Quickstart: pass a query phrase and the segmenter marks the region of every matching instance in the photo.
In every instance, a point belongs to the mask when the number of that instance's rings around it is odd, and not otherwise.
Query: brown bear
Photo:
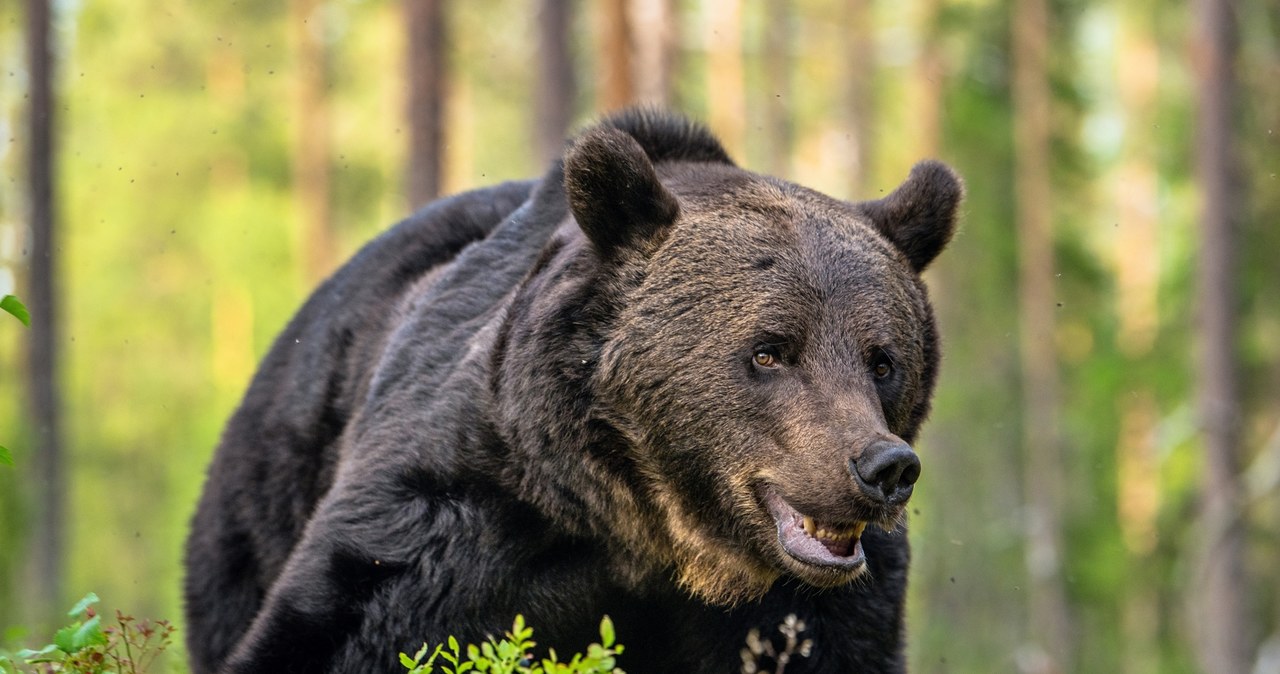
[[[769,635],[788,614],[803,620],[812,648],[786,666],[789,674],[903,671],[903,607],[909,554],[903,512],[921,467],[911,444],[929,408],[939,361],[938,336],[920,273],[950,240],[963,189],[957,176],[938,162],[924,162],[887,198],[853,204],[735,166],[715,138],[696,123],[652,110],[632,110],[610,117],[578,136],[543,179],[480,190],[437,202],[374,240],[315,292],[271,348],[216,452],[188,541],[185,594],[191,666],[195,672],[397,672],[397,653],[453,635],[464,641],[502,632],[519,612],[536,628],[540,646],[572,653],[588,644],[602,615],[609,613],[627,650],[618,663],[629,672],[737,673],[748,631]]]

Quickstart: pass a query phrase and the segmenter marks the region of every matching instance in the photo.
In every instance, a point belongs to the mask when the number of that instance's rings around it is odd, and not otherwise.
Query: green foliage
[[[0,301],[0,309],[14,316],[25,325],[30,326],[30,316],[24,304],[15,295],[5,295]]]
[[[25,325],[30,325],[30,317],[26,308],[20,300],[14,295],[5,295],[0,301],[0,309],[14,316]],[[14,465],[10,450],[2,445],[0,445],[0,464],[12,466]]]
[[[616,656],[623,652],[623,646],[615,642],[614,627],[608,615],[602,619],[600,627],[601,642],[589,645],[586,654],[576,654],[567,662],[560,662],[554,650],[538,663],[529,651],[537,644],[532,640],[533,629],[526,626],[522,615],[516,615],[512,628],[501,641],[492,637],[479,645],[468,644],[464,651],[455,637],[450,636],[445,643],[431,649],[426,643],[412,656],[400,652],[399,659],[409,674],[462,674],[466,672],[482,672],[492,674],[625,674],[616,665]],[[447,664],[436,665],[437,658]]]
[[[0,651],[0,673],[15,674],[28,671],[45,673],[62,672],[77,674],[144,674],[154,664],[156,659],[170,644],[174,628],[166,621],[141,621],[117,611],[115,624],[103,628],[101,616],[91,607],[100,600],[95,593],[89,593],[67,613],[74,621],[55,632],[52,642],[38,649],[24,649],[10,655]]]

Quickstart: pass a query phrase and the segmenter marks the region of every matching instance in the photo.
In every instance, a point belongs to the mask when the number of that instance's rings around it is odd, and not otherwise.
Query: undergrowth
[[[90,592],[66,614],[73,620],[55,632],[52,642],[37,649],[25,649],[12,653],[0,649],[0,674],[146,674],[172,642],[174,627],[167,621],[140,620],[116,610],[114,622],[106,623],[93,607],[100,599]],[[533,629],[526,625],[522,615],[516,615],[511,629],[501,638],[490,637],[481,643],[462,646],[454,636],[432,648],[426,642],[414,655],[399,653],[399,662],[409,674],[626,674],[616,664],[625,647],[616,641],[614,626],[608,615],[603,618],[599,627],[600,641],[562,663],[553,648],[541,659],[533,657]],[[782,648],[752,629],[742,650],[742,674],[782,674],[790,660],[810,656],[813,641],[801,637],[807,626],[791,614],[777,627],[783,638]]]
[[[600,626],[601,641],[588,646],[586,654],[577,654],[566,662],[560,662],[554,649],[549,650],[547,659],[535,660],[530,651],[536,644],[532,639],[533,630],[525,625],[523,616],[517,614],[512,628],[501,640],[492,637],[478,645],[469,644],[464,650],[454,636],[432,649],[426,643],[412,656],[400,652],[400,661],[409,674],[463,674],[467,672],[481,672],[491,674],[625,674],[616,665],[616,656],[623,652],[624,647],[615,640],[614,626],[608,616],[603,617]]]
[[[93,606],[100,598],[90,592],[66,614],[73,620],[54,633],[52,642],[36,649],[23,649],[12,653],[0,649],[0,674],[145,674],[151,670],[160,654],[171,645],[174,628],[168,621],[141,620],[117,611],[114,622],[106,623]],[[624,648],[616,642],[613,623],[606,615],[600,623],[600,641],[562,663],[551,649],[546,658],[535,660],[531,654],[533,631],[518,614],[511,630],[501,639],[491,637],[479,644],[462,647],[454,636],[431,650],[426,643],[412,656],[400,652],[399,660],[409,674],[463,674],[469,672],[492,674],[625,674],[615,663]]]
[[[174,627],[167,621],[140,620],[119,611],[115,612],[115,620],[104,626],[102,618],[92,606],[100,600],[95,594],[89,592],[67,615],[74,620],[55,632],[52,642],[38,649],[24,649],[12,654],[0,651],[0,672],[15,674],[22,672],[92,674],[146,674],[157,658],[171,643]]]

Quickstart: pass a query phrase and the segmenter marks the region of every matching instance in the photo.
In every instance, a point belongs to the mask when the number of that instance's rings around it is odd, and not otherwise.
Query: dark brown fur
[[[942,164],[922,163],[900,189],[882,201],[851,204],[735,167],[707,132],[678,118],[633,110],[582,134],[544,181],[454,197],[394,230],[319,290],[277,343],[223,438],[189,542],[187,600],[195,671],[396,671],[395,653],[452,633],[465,640],[498,632],[520,611],[539,629],[540,644],[580,649],[603,612],[613,615],[628,651],[621,665],[630,672],[733,672],[748,629],[771,627],[791,612],[808,622],[817,649],[788,672],[900,671],[907,549],[902,513],[910,483],[898,498],[874,498],[854,469],[879,443],[912,441],[927,412],[938,363],[938,341],[919,274],[950,239],[960,183]],[[886,526],[862,534],[867,564],[845,571],[803,563],[783,550],[764,494],[777,494],[806,514],[834,522],[872,521]],[[761,370],[752,360],[762,343],[778,351],[778,366]],[[893,375],[877,378],[871,370],[888,357]]]

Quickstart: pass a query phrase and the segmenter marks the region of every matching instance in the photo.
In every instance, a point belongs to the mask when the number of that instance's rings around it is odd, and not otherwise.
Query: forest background
[[[136,615],[180,619],[180,548],[217,435],[271,341],[314,285],[366,240],[434,196],[540,173],[568,131],[633,100],[665,103],[707,121],[743,165],[850,199],[877,197],[899,183],[917,158],[939,156],[968,180],[963,224],[951,247],[927,273],[945,340],[944,365],[933,416],[918,446],[925,468],[912,505],[913,574],[908,608],[913,672],[1280,672],[1280,144],[1280,5],[1271,0],[795,0],[539,0],[290,0],[286,2],[30,0],[0,5],[0,296],[15,293],[32,309],[30,329],[0,313],[0,442],[13,453],[0,475],[0,643],[28,642],[87,590]]]

